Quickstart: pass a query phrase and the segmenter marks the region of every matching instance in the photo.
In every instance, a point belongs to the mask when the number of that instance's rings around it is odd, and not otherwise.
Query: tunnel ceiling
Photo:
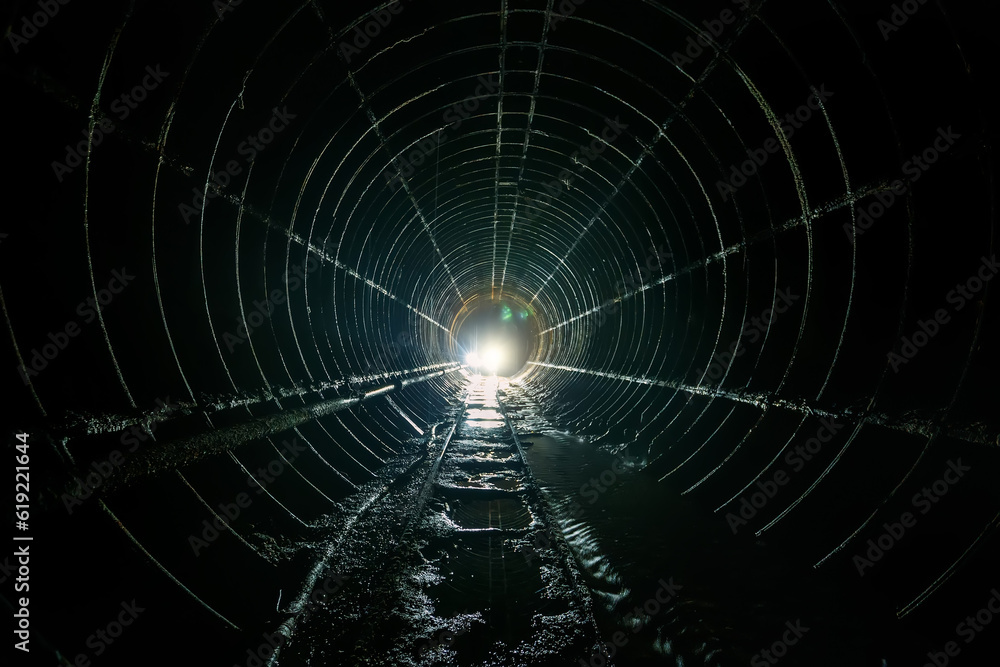
[[[255,439],[307,427],[329,499],[345,498],[370,479],[455,400],[463,381],[456,327],[477,308],[500,303],[528,313],[536,340],[521,380],[556,416],[613,448],[626,447],[656,479],[715,507],[738,497],[789,439],[813,435],[822,419],[843,425],[835,452],[787,512],[791,518],[827,485],[861,495],[852,511],[823,513],[817,544],[800,558],[809,565],[837,555],[920,468],[954,453],[992,458],[999,443],[995,408],[997,315],[991,299],[995,219],[989,21],[975,11],[926,3],[900,15],[886,3],[761,1],[704,3],[577,0],[362,3],[317,1],[290,3],[65,3],[28,38],[21,18],[42,10],[22,1],[11,15],[3,60],[5,91],[19,106],[9,121],[11,210],[0,246],[11,428],[47,432],[61,465],[83,468],[109,451],[125,427],[154,424],[163,450],[142,450],[104,490],[136,494],[137,483],[194,463],[212,465]],[[950,551],[913,586],[893,591],[902,606],[934,591],[996,522],[995,505],[980,503]],[[379,386],[391,394],[387,401],[359,400]]]
[[[117,309],[109,306],[97,325],[106,332],[93,376],[113,377],[116,397],[74,386],[72,408],[94,401],[149,403],[166,381],[191,395],[332,382],[359,372],[368,360],[384,371],[453,361],[448,340],[455,322],[479,302],[506,299],[530,305],[542,339],[535,362],[576,369],[550,375],[556,385],[603,372],[643,381],[628,390],[603,382],[627,411],[648,380],[686,387],[718,386],[867,410],[875,398],[892,413],[911,406],[914,384],[926,383],[923,405],[953,397],[973,360],[939,344],[912,363],[890,364],[886,354],[991,247],[990,193],[979,158],[987,133],[971,47],[959,48],[947,14],[929,37],[925,16],[883,38],[880,12],[827,4],[729,3],[715,7],[565,3],[397,3],[373,10],[353,2],[265,8],[220,4],[206,16],[182,7],[122,6],[75,36],[57,20],[19,50],[12,66],[24,94],[40,107],[34,121],[59,123],[38,133],[33,158],[49,172],[38,207],[67,224],[54,239],[41,224],[33,230],[72,272],[47,281],[53,291],[75,281],[97,293],[121,265],[138,275]],[[26,360],[49,324],[11,314],[19,353]],[[711,366],[748,327],[761,332],[736,365]],[[45,410],[69,399],[39,378],[28,387]],[[752,318],[787,302],[791,313],[759,327]],[[914,166],[910,157],[944,147],[932,164]],[[946,382],[919,369],[952,366]],[[92,117],[73,133],[48,130]],[[868,210],[893,199],[873,222]]]

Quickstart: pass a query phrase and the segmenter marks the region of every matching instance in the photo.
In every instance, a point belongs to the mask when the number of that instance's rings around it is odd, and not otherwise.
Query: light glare
[[[503,351],[500,347],[495,346],[488,348],[481,357],[477,351],[473,351],[467,354],[466,358],[466,362],[469,367],[477,369],[486,369],[489,373],[496,374],[505,361],[505,356]]]
[[[501,365],[503,357],[501,350],[493,346],[486,351],[485,364],[488,370],[492,373],[496,373]]]

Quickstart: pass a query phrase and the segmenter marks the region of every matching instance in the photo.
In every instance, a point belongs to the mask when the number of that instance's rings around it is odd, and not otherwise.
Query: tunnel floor
[[[428,457],[355,523],[345,551],[330,555],[329,568],[342,576],[346,586],[320,611],[311,615],[281,657],[281,664],[434,665],[564,665],[569,655],[587,659],[596,651],[598,631],[593,615],[593,602],[576,563],[522,457],[522,447],[512,428],[519,416],[509,415],[501,401],[508,384],[504,378],[474,375],[459,409],[428,443]]]
[[[352,664],[363,665],[641,665],[645,664],[734,665],[761,660],[760,653],[793,628],[800,633],[788,650],[796,664],[882,665],[869,649],[893,612],[890,604],[859,589],[853,582],[800,568],[762,539],[734,541],[724,520],[678,497],[675,490],[642,472],[635,458],[593,447],[590,438],[576,435],[551,422],[527,387],[503,378],[471,375],[463,400],[427,442],[427,456],[400,478],[390,491],[364,510],[327,559],[326,568],[343,586],[300,618],[292,639],[278,654],[280,665]]]

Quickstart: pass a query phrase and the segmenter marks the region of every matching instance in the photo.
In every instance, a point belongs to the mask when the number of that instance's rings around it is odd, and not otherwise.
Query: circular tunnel
[[[8,213],[0,233],[0,288],[7,372],[4,424],[10,452],[34,477],[12,510],[31,514],[11,535],[32,535],[30,649],[53,664],[175,664],[182,650],[205,664],[734,664],[979,665],[998,648],[998,525],[997,312],[991,279],[997,274],[990,41],[996,9],[927,2],[601,2],[594,0],[250,3],[43,2],[17,2],[8,17],[2,66],[6,95]],[[541,656],[503,644],[489,658],[451,645],[403,657],[353,643],[348,661],[333,611],[302,615],[307,591],[330,579],[334,560],[372,563],[370,591],[387,591],[398,557],[432,529],[407,519],[407,506],[437,507],[418,480],[446,448],[477,385],[497,393],[495,423],[509,425],[539,499],[512,513],[550,523],[597,633],[584,654]],[[354,603],[369,637],[401,642],[399,609],[361,596],[321,604],[323,611]],[[650,612],[627,646],[615,641],[627,600],[639,606],[674,575],[679,589],[670,612]],[[22,603],[7,562],[3,595],[14,614]]]

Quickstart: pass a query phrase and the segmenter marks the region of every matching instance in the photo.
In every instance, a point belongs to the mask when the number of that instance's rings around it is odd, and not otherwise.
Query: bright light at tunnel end
[[[496,374],[505,360],[505,356],[503,350],[495,345],[486,349],[481,357],[475,349],[466,356],[466,362],[469,367],[477,369],[485,369],[491,374]]]

